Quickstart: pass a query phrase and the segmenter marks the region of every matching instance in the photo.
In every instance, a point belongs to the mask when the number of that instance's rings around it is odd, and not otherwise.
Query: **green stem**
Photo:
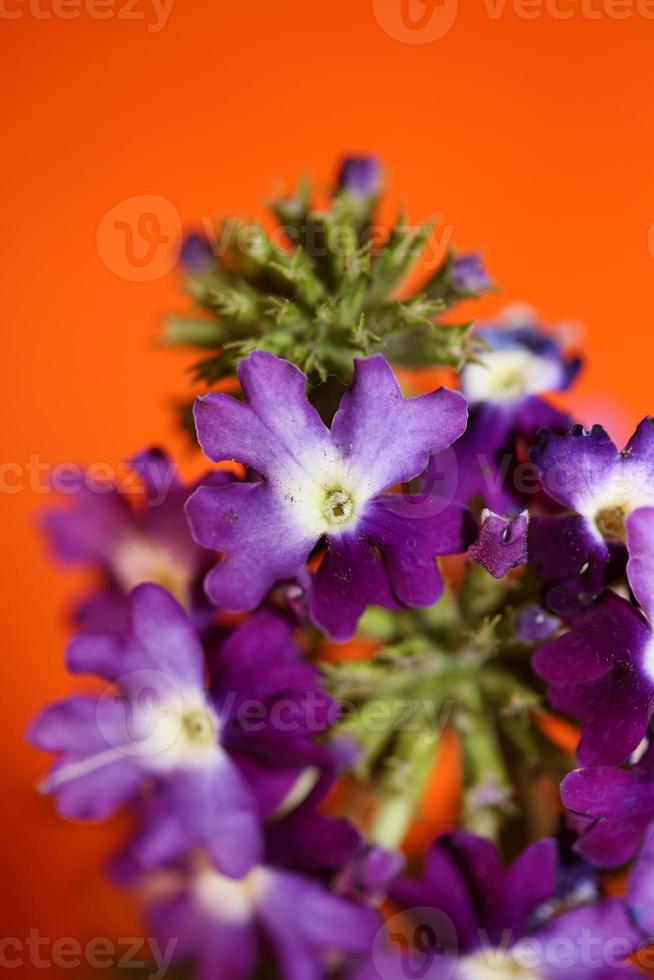
[[[512,792],[510,780],[495,729],[492,716],[489,712],[478,684],[473,681],[459,689],[459,695],[463,703],[463,709],[458,715],[457,726],[462,746],[465,790],[464,799],[464,821],[467,828],[478,834],[497,840],[500,832],[502,819],[510,805]]]
[[[416,734],[405,732],[399,742],[396,755],[387,764],[388,770],[379,790],[383,797],[370,830],[370,839],[383,847],[394,849],[399,847],[417,810],[431,771],[440,732],[424,730]],[[410,733],[411,739],[406,738]]]

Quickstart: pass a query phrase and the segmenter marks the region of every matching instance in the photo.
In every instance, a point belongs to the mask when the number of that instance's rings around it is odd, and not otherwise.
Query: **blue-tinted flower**
[[[652,629],[654,610],[654,508],[643,508],[633,512],[624,522],[630,556],[627,571],[632,590],[641,608],[609,590],[587,610],[574,618],[568,632],[541,647],[534,656],[533,667],[549,684],[548,696],[552,707],[582,721],[581,739],[577,755],[583,765],[620,765],[635,751],[647,733],[648,724],[654,705],[654,636]]]
[[[533,518],[529,534],[530,557],[542,581],[549,585],[548,602],[555,611],[565,614],[575,610],[581,604],[588,604],[602,589],[613,573],[624,569],[627,518],[635,509],[654,505],[654,419],[644,418],[622,452],[618,450],[603,428],[597,425],[588,432],[581,426],[574,426],[565,437],[544,431],[530,455],[538,471],[543,488],[552,499],[572,513],[558,516]]]
[[[103,584],[76,610],[75,620],[83,627],[98,629],[123,628],[126,624],[127,608],[126,597],[131,589],[145,581],[162,585],[188,609],[197,629],[206,629],[216,614],[203,592],[202,581],[210,563],[208,555],[192,538],[184,510],[186,500],[197,484],[186,486],[179,481],[174,465],[161,451],[150,450],[133,458],[129,464],[137,479],[141,480],[145,494],[145,506],[139,509],[132,504],[134,480],[124,487],[95,486],[90,477],[80,486],[72,507],[49,510],[43,517],[43,526],[54,554],[63,562],[82,565],[100,573]],[[201,482],[219,485],[233,479],[228,473],[215,472],[204,476]]]
[[[374,198],[380,193],[382,185],[382,169],[379,159],[371,155],[366,156],[348,157],[342,161],[338,179],[339,188],[358,198]]]
[[[466,405],[461,395],[443,388],[418,398],[404,399],[388,363],[380,355],[356,362],[354,377],[329,430],[305,397],[306,378],[295,366],[268,353],[256,350],[240,363],[239,376],[246,401],[213,392],[196,402],[196,425],[201,448],[211,460],[237,459],[263,478],[219,487],[200,487],[189,500],[187,509],[197,541],[222,553],[222,558],[206,579],[206,590],[217,607],[242,610],[256,607],[275,583],[302,573],[316,545],[324,544],[324,557],[314,578],[310,606],[313,619],[336,639],[346,639],[354,632],[358,618],[370,602],[393,608],[399,603],[431,605],[442,592],[442,581],[434,556],[464,550],[470,530],[469,517],[460,507],[444,507],[437,500],[382,492],[415,477],[424,469],[430,454],[449,446],[466,427]]]
[[[210,664],[212,688],[206,689],[204,651],[182,608],[162,587],[147,583],[136,588],[129,597],[129,624],[122,633],[80,633],[71,641],[67,664],[73,672],[98,674],[113,685],[101,697],[75,696],[46,708],[31,727],[30,740],[40,748],[60,754],[42,788],[55,795],[61,814],[78,820],[107,817],[123,804],[146,795],[148,820],[131,848],[135,859],[147,867],[158,865],[198,845],[205,849],[217,867],[226,874],[243,875],[261,858],[260,799],[249,783],[239,762],[245,757],[255,769],[244,769],[259,781],[271,767],[277,774],[277,791],[282,795],[307,766],[325,763],[327,751],[315,744],[315,735],[329,724],[331,701],[318,689],[315,670],[300,661],[286,622],[268,611],[261,611],[228,637]]]
[[[449,272],[450,280],[457,290],[464,295],[476,295],[490,289],[493,284],[484,266],[482,258],[477,252],[458,256],[453,260]]]
[[[535,480],[521,471],[520,442],[529,443],[541,427],[566,432],[570,425],[569,418],[541,397],[547,393],[567,389],[580,368],[580,360],[566,358],[559,344],[544,332],[542,327],[533,316],[523,313],[517,322],[513,319],[480,325],[474,335],[487,346],[461,371],[460,388],[470,404],[470,416],[467,430],[451,451],[434,456],[427,474],[427,484],[438,494],[440,485],[454,488],[454,499],[465,504],[478,497],[493,512],[509,514],[533,502]]]

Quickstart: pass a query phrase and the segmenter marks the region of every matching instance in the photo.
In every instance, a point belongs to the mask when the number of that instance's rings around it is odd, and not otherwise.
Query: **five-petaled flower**
[[[259,477],[221,487],[200,487],[188,501],[187,510],[197,542],[222,553],[222,558],[206,579],[207,593],[217,606],[234,610],[255,609],[276,581],[288,579],[302,571],[318,543],[326,545],[312,588],[311,611],[314,621],[336,640],[347,639],[355,631],[357,620],[370,602],[396,609],[398,603],[429,605],[438,599],[443,587],[435,556],[465,550],[470,531],[470,516],[461,507],[444,505],[432,497],[415,497],[383,492],[421,474],[431,454],[448,447],[466,428],[466,403],[462,395],[444,388],[422,396],[405,400],[386,360],[378,355],[355,363],[354,379],[334,417],[330,431],[305,397],[305,376],[295,366],[266,352],[255,351],[240,363],[239,374],[245,402],[215,391],[196,401],[195,415],[198,437],[204,453],[214,461],[235,459]]]
[[[264,609],[228,636],[213,658],[211,689],[206,688],[204,651],[183,609],[170,594],[156,584],[139,585],[129,596],[129,624],[122,633],[81,632],[71,641],[67,664],[73,672],[99,674],[113,685],[100,697],[74,696],[46,708],[33,724],[29,738],[35,746],[61,754],[43,784],[43,791],[56,795],[61,814],[76,819],[106,818],[125,802],[139,800],[145,823],[131,848],[132,857],[143,867],[157,866],[201,846],[221,873],[237,876],[245,874],[260,860],[262,852],[261,817],[271,807],[270,793],[282,792],[309,766],[329,764],[329,753],[313,739],[329,723],[331,700],[318,688],[315,670],[300,660],[286,621]],[[284,726],[275,723],[274,705],[284,699]],[[311,719],[307,719],[304,710],[308,697],[311,701]],[[251,707],[258,708],[255,724],[251,723]],[[268,769],[272,782],[265,785]]]
[[[568,389],[582,365],[578,358],[567,357],[555,337],[546,333],[531,310],[520,307],[516,313],[509,310],[496,322],[480,324],[472,334],[483,346],[472,361],[465,365],[460,374],[460,388],[470,405],[470,418],[466,432],[454,447],[454,452],[436,456],[432,461],[427,475],[429,483],[438,491],[438,480],[453,488],[456,500],[466,504],[478,496],[493,512],[509,514],[524,507],[533,488],[534,480],[522,466],[521,453],[541,427],[566,432],[571,424],[569,417],[547,401],[542,395]]]
[[[536,516],[530,521],[529,534],[530,558],[541,580],[548,586],[548,603],[557,613],[569,614],[592,602],[615,571],[624,572],[627,518],[636,509],[654,505],[654,418],[645,417],[621,453],[604,429],[596,424],[589,432],[577,424],[564,437],[544,430],[529,454],[538,471],[543,488],[552,499],[569,512],[550,516]]]

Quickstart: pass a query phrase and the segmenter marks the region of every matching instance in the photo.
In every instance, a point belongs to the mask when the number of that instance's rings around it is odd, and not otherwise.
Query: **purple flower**
[[[654,419],[645,418],[639,425],[623,451],[619,452],[603,428],[597,425],[588,432],[576,425],[564,436],[543,432],[530,455],[538,470],[543,488],[552,499],[574,513],[555,517],[534,519],[530,529],[530,555],[540,578],[553,586],[548,593],[548,602],[555,611],[565,614],[574,611],[579,602],[588,603],[599,593],[614,571],[624,567],[627,516],[636,509],[654,504]]]
[[[164,883],[166,897],[157,899],[150,910],[149,925],[162,943],[176,940],[175,960],[194,962],[196,975],[202,980],[247,980],[254,975],[266,953],[274,959],[279,975],[288,980],[324,980],[329,966],[336,967],[367,953],[381,924],[378,914],[366,906],[337,894],[329,884],[330,874],[337,870],[343,855],[341,846],[334,850],[335,829],[329,825],[335,823],[323,817],[318,827],[314,825],[299,836],[312,839],[315,858],[311,868],[302,867],[302,860],[286,864],[267,851],[263,861],[239,879],[227,877],[200,858],[168,875]],[[358,847],[358,837],[355,833],[352,847]]]
[[[636,864],[631,873],[627,890],[627,902],[632,919],[651,943],[651,938],[654,934],[654,828],[650,828],[646,836]]]
[[[562,415],[539,397],[544,393],[567,390],[582,366],[579,358],[567,359],[557,341],[546,334],[534,316],[523,314],[523,320],[484,324],[475,329],[475,337],[486,345],[475,361],[469,362],[462,370],[461,389],[471,404],[490,403],[503,408],[523,433],[533,431],[552,420],[560,421]]]
[[[375,905],[384,899],[391,883],[403,870],[405,862],[404,857],[400,854],[375,845],[362,845],[359,850],[341,870],[335,878],[334,887],[339,894]]]
[[[420,474],[431,454],[448,446],[465,429],[466,407],[461,395],[443,388],[418,398],[404,399],[390,367],[381,355],[355,362],[355,375],[328,430],[305,396],[306,378],[295,366],[266,352],[255,351],[238,365],[245,402],[215,391],[196,401],[195,415],[198,438],[205,454],[212,460],[237,459],[263,478],[219,487],[200,487],[188,501],[187,510],[197,542],[223,553],[220,561],[206,578],[206,592],[218,607],[241,610],[256,608],[276,582],[301,574],[316,545],[324,544],[324,557],[314,578],[310,604],[312,619],[337,640],[350,638],[363,611],[370,602],[396,609],[398,603],[429,606],[441,595],[442,581],[434,556],[466,549],[470,517],[460,507],[446,507],[434,499],[381,492]]]
[[[244,875],[261,857],[260,805],[239,764],[243,757],[255,766],[254,774],[262,778],[272,765],[278,772],[277,792],[286,793],[290,776],[297,778],[307,765],[323,765],[327,752],[315,744],[313,736],[327,726],[331,702],[317,690],[315,671],[300,662],[298,652],[291,644],[289,626],[265,609],[228,636],[211,668],[214,683],[206,690],[204,651],[181,606],[162,587],[147,583],[136,588],[129,597],[129,624],[122,633],[79,633],[70,644],[67,664],[74,673],[96,673],[113,685],[99,698],[75,696],[46,708],[33,724],[29,738],[37,747],[61,754],[43,785],[44,791],[56,795],[60,813],[76,820],[105,818],[126,802],[146,797],[147,822],[132,847],[133,857],[145,867],[156,866],[200,845],[219,869],[229,875]],[[305,713],[306,698],[311,699],[312,715]],[[274,713],[280,703],[285,711]]]
[[[581,721],[581,739],[576,753],[582,765],[621,764],[635,750],[646,734],[654,689],[654,671],[651,664],[652,633],[646,621],[630,603],[608,591],[591,608],[574,619],[568,632],[541,647],[533,657],[534,670],[549,684],[548,699],[553,708]]]
[[[552,978],[608,980],[639,975],[628,968],[626,960],[638,947],[642,936],[631,924],[623,901],[604,901],[543,919],[542,912],[556,893],[556,846],[553,840],[543,840],[526,849],[511,867],[504,869],[491,842],[460,831],[439,838],[431,850],[422,880],[400,879],[391,889],[392,898],[414,918],[416,947],[412,951],[399,934],[391,936],[395,951],[376,942],[369,964],[356,975],[357,980],[404,980],[408,976],[419,976],[434,980],[476,980],[483,977],[514,977],[529,980],[548,980]],[[581,942],[584,935],[591,945]]]
[[[438,494],[443,486],[453,499],[465,504],[478,497],[494,512],[507,514],[521,508],[528,497],[532,503],[537,485],[534,475],[519,459],[518,444],[520,440],[530,442],[541,427],[567,432],[571,420],[541,397],[544,393],[567,389],[581,367],[578,359],[566,359],[556,341],[545,335],[537,321],[522,314],[521,321],[481,325],[474,333],[488,348],[479,352],[475,362],[468,363],[461,372],[460,387],[470,404],[470,417],[467,430],[452,449],[434,457],[427,473],[427,483]]]
[[[491,288],[493,284],[485,269],[481,255],[477,253],[471,253],[456,257],[452,262],[449,272],[451,282],[460,293],[467,295],[475,295],[483,292]]]
[[[129,464],[137,479],[141,480],[146,496],[145,506],[139,510],[130,503],[130,491],[135,489],[135,481],[126,481],[123,488],[92,485],[90,475],[80,488],[73,508],[50,510],[44,515],[43,526],[55,556],[65,563],[84,565],[100,572],[103,580],[102,586],[76,610],[75,618],[79,625],[95,629],[123,629],[127,620],[127,593],[137,585],[148,581],[163,585],[188,609],[197,628],[205,630],[216,616],[202,589],[203,578],[211,563],[208,554],[192,539],[184,510],[185,501],[197,484],[186,486],[179,482],[174,466],[161,451],[150,450],[133,458]],[[219,485],[232,479],[231,474],[216,472],[205,476],[201,482]]]
[[[484,508],[479,536],[469,550],[470,557],[484,568],[494,577],[498,579],[503,578],[510,571],[527,563],[527,532],[529,517],[526,511],[512,517],[503,517]]]
[[[551,615],[539,605],[531,605],[520,611],[516,618],[516,635],[523,643],[530,645],[541,643],[555,633],[561,624],[559,619]]]
[[[357,198],[374,198],[380,193],[382,184],[382,168],[377,157],[368,154],[368,156],[348,157],[342,161],[338,179],[338,187]]]
[[[645,832],[654,819],[654,750],[650,748],[638,763],[624,770],[609,766],[598,766],[576,770],[566,776],[561,786],[562,801],[570,813],[580,835],[574,849],[593,864],[602,867],[617,867],[632,859],[638,850]]]
[[[584,612],[574,619],[568,632],[542,647],[533,658],[535,671],[549,683],[548,699],[554,708],[582,720],[582,735],[577,755],[583,765],[613,765],[622,763],[635,751],[647,733],[654,692],[654,639],[651,624],[654,613],[654,508],[641,508],[626,518],[625,528],[630,556],[627,571],[632,590],[641,607],[637,609],[628,601],[609,591]]]
[[[186,271],[194,275],[201,275],[214,265],[215,258],[211,244],[203,232],[191,232],[184,238],[180,251],[180,259]]]
[[[442,916],[444,935],[440,938],[447,947],[454,932],[457,948],[463,953],[473,953],[479,949],[485,935],[492,946],[499,945],[507,931],[514,942],[523,935],[536,909],[556,894],[557,850],[554,840],[543,840],[527,849],[511,867],[505,869],[492,842],[461,830],[440,836],[431,847],[422,879],[400,878],[390,887],[390,896],[402,909],[437,908]]]

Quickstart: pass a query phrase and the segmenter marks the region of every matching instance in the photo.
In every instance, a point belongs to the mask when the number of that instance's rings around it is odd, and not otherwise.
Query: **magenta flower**
[[[197,400],[195,414],[198,437],[205,454],[214,461],[236,459],[261,478],[219,487],[200,487],[188,501],[187,510],[197,542],[222,553],[222,558],[206,578],[206,591],[216,606],[234,610],[254,609],[277,581],[290,579],[302,572],[316,545],[324,545],[323,559],[313,581],[310,615],[331,636],[341,641],[353,635],[358,618],[370,602],[393,608],[399,603],[428,606],[437,600],[443,587],[435,556],[465,550],[469,534],[469,515],[460,507],[448,507],[431,497],[415,497],[383,492],[422,473],[431,454],[449,446],[466,428],[466,405],[462,395],[444,388],[427,395],[405,400],[389,365],[381,355],[355,362],[355,375],[329,430],[305,397],[306,378],[295,366],[268,353],[256,350],[240,363],[239,376],[246,401],[215,392]]]

